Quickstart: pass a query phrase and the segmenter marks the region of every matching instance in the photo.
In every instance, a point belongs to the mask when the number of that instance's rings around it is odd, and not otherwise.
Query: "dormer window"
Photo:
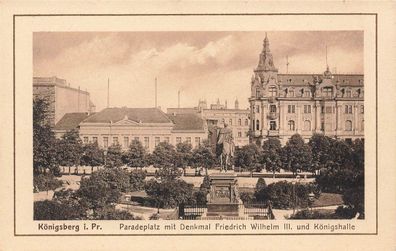
[[[323,96],[326,97],[332,97],[333,93],[333,88],[331,87],[324,87],[323,90]]]
[[[275,86],[270,86],[268,90],[269,95],[270,97],[274,97],[277,96],[277,90]]]

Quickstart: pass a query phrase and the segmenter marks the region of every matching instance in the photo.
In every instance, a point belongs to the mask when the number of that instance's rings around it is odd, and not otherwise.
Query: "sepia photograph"
[[[33,32],[33,95],[32,99],[33,115],[33,219],[37,221],[68,220],[171,220],[185,221],[182,228],[211,228],[207,221],[254,220],[257,228],[278,228],[270,223],[276,220],[316,219],[339,220],[365,220],[365,116],[364,97],[366,83],[364,73],[364,34],[362,30],[262,31],[152,31],[130,32]],[[352,225],[346,222],[341,224],[315,226],[329,231],[350,229]],[[137,225],[129,222],[120,224],[120,228],[130,229]],[[54,227],[48,223],[38,225],[42,228]],[[244,228],[239,223],[229,227]]]

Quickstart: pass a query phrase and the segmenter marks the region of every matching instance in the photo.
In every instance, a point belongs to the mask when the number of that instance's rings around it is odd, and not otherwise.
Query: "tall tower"
[[[279,93],[279,88],[277,79],[278,69],[275,67],[272,54],[270,50],[270,45],[268,37],[266,33],[263,43],[263,48],[259,56],[259,61],[257,66],[254,70],[254,74],[251,80],[251,96],[249,100],[250,104],[250,132],[250,138],[251,142],[255,142],[256,139],[263,139],[269,136],[274,136],[279,126],[279,117],[267,117],[269,104],[274,105],[278,102],[276,98]]]

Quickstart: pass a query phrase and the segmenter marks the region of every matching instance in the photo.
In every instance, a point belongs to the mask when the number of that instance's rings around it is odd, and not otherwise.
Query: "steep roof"
[[[319,74],[278,74],[278,81],[281,81],[283,85],[289,85],[293,86],[293,85],[297,86],[308,85],[308,83],[313,83],[314,76],[323,76]],[[331,80],[332,84],[337,84],[337,80],[339,85],[359,86],[363,86],[363,83],[364,75],[360,74],[333,74]]]
[[[124,107],[120,108],[106,108],[84,120],[83,122],[94,123],[108,123],[111,121],[114,123],[122,120],[127,117],[127,119],[132,121],[146,123],[171,123],[171,121],[160,109],[156,108],[129,108]]]
[[[54,128],[56,130],[71,130],[77,128],[80,123],[84,120],[89,117],[88,113],[66,113],[56,124]]]
[[[196,114],[192,113],[187,113],[189,114],[184,114],[168,115],[168,117],[172,120],[175,125],[174,124],[173,130],[204,130],[204,121],[201,117]]]

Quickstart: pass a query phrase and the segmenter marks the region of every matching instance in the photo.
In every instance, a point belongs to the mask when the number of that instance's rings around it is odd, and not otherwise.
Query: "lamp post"
[[[293,191],[293,215],[295,214],[297,203],[296,189],[296,185],[299,181],[300,177],[298,174],[295,179],[292,181],[293,187],[292,185]]]

